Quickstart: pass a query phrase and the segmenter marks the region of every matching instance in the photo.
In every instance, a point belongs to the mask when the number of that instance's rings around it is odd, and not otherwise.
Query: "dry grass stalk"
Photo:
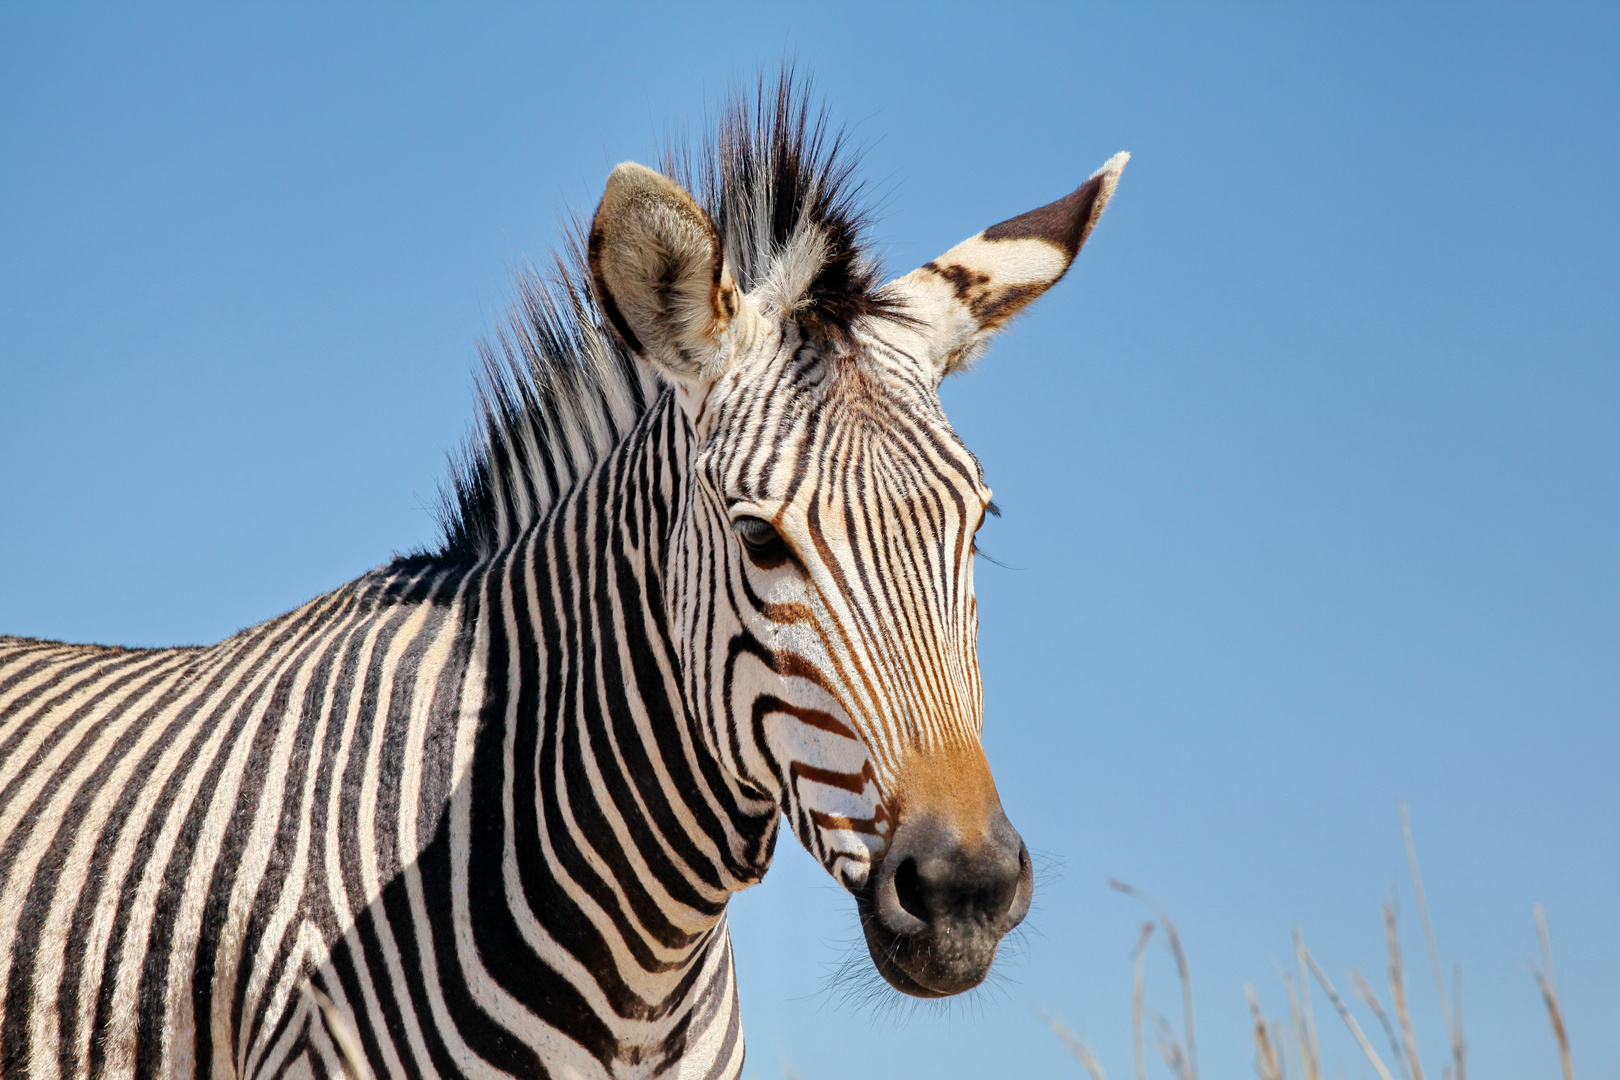
[[[1309,976],[1306,968],[1304,947],[1301,933],[1296,926],[1294,933],[1298,971],[1298,989],[1300,1000],[1299,1016],[1303,1018],[1303,1024],[1297,1031],[1302,1046],[1308,1046],[1311,1065],[1312,1080],[1319,1080],[1321,1073],[1321,1056],[1310,993]]]
[[[1392,1052],[1392,1059],[1404,1080],[1408,1077],[1403,1054],[1394,1028],[1373,987],[1359,972],[1351,970],[1352,991],[1374,1014],[1383,1029]]]
[[[1076,1035],[1065,1025],[1043,1011],[1037,1011],[1040,1018],[1057,1034],[1071,1054],[1079,1061],[1093,1080],[1107,1080],[1104,1071],[1084,1041]]]
[[[1190,1070],[1191,1066],[1181,1043],[1167,1020],[1156,1012],[1152,1017],[1155,1028],[1158,1047],[1162,1058],[1176,1080],[1193,1080]]]
[[[1453,981],[1453,1005],[1454,1025],[1452,1037],[1453,1063],[1458,1080],[1464,1078],[1464,1060],[1465,1050],[1463,1014],[1462,969],[1460,963],[1454,968]]]
[[[1331,982],[1303,944],[1302,938],[1296,929],[1296,945],[1303,962],[1307,964],[1363,1051],[1383,1080],[1395,1080],[1392,1076],[1337,993]]]
[[[1314,1020],[1308,1013],[1308,996],[1303,1006],[1293,977],[1285,972],[1282,977],[1289,1001],[1291,1018],[1293,1023],[1295,1051],[1302,1077],[1306,1080],[1321,1080],[1320,1057],[1314,1034]]]
[[[329,997],[312,983],[305,981],[304,988],[320,1010],[328,1033],[339,1056],[345,1080],[373,1080],[373,1075],[367,1064],[363,1045],[353,1027],[339,1011]]]
[[[1109,880],[1110,887],[1142,902],[1155,912],[1159,922],[1164,928],[1176,963],[1181,990],[1184,1016],[1186,1080],[1197,1080],[1198,1075],[1193,1004],[1189,965],[1174,923],[1157,903],[1128,884],[1115,880]]]
[[[1270,1030],[1267,1022],[1259,1007],[1252,985],[1246,984],[1245,991],[1254,1021],[1254,1038],[1256,1046],[1256,1069],[1262,1080],[1285,1080],[1283,1065],[1276,1046],[1270,1035]]]
[[[1452,1051],[1452,1068],[1447,1070],[1455,1080],[1466,1080],[1464,1061],[1464,1047],[1460,1022],[1454,1024],[1451,1004],[1447,994],[1438,950],[1424,890],[1407,806],[1402,800],[1398,805],[1414,888],[1419,907],[1441,1006],[1442,1016]]]
[[[1537,984],[1542,994],[1559,1049],[1564,1080],[1572,1080],[1573,1074],[1568,1038],[1559,998],[1549,938],[1543,908],[1539,903],[1533,908],[1543,959],[1543,969],[1535,974]]]
[[[1146,1065],[1144,1035],[1145,971],[1146,949],[1156,925],[1150,922],[1144,924],[1136,949],[1136,963],[1133,996],[1133,1021],[1136,1073],[1138,1080],[1146,1080]]]
[[[1403,965],[1399,944],[1396,911],[1393,900],[1386,900],[1384,907],[1384,918],[1385,932],[1390,961],[1389,975],[1393,1002],[1402,1033],[1406,1059],[1413,1080],[1425,1080],[1409,1010],[1404,981]]]

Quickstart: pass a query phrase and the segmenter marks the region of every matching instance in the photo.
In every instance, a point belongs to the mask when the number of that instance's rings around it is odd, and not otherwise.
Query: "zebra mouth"
[[[1034,889],[1030,855],[1008,823],[998,844],[979,843],[967,848],[952,842],[955,833],[927,820],[898,829],[885,858],[856,897],[864,935],[875,968],[894,989],[917,998],[938,998],[960,993],[979,985],[989,973],[1002,937],[1025,918]]]

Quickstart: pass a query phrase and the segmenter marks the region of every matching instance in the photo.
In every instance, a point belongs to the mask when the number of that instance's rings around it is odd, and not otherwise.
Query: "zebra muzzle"
[[[927,816],[899,825],[868,888],[857,897],[867,944],[877,970],[896,989],[916,997],[944,997],[970,989],[983,981],[992,966],[1000,939],[1026,916],[1034,887],[1028,850],[998,805],[986,827],[969,837],[944,818]]]

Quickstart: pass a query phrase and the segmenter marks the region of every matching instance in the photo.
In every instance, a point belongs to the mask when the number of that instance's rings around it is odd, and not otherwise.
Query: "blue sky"
[[[791,6],[756,4],[575,10],[473,6],[0,7],[0,628],[0,632],[140,645],[208,641],[282,611],[432,537],[435,487],[469,420],[474,341],[503,307],[512,268],[547,257],[565,208],[590,209],[611,166],[705,123],[728,86],[794,55],[862,146],[887,264],[900,274],[981,228],[1065,193],[1118,149],[1134,153],[1117,198],[1070,275],[943,396],[1006,510],[981,539],[1002,563],[979,568],[988,748],[1010,816],[1049,866],[1023,944],[993,988],[944,1009],[872,1015],[826,983],[857,933],[851,903],[787,842],[768,881],[733,905],[752,1075],[819,1077],[1082,1075],[1035,1015],[1043,1008],[1085,1032],[1115,1077],[1130,1074],[1130,952],[1145,911],[1104,884],[1119,877],[1154,895],[1177,918],[1192,964],[1204,1076],[1250,1076],[1246,981],[1275,1014],[1296,925],[1332,977],[1383,971],[1379,904],[1399,889],[1421,1040],[1437,1073],[1443,1043],[1404,867],[1396,800],[1410,802],[1442,953],[1461,968],[1474,1076],[1555,1076],[1556,1056],[1531,976],[1533,903],[1546,904],[1580,1075],[1620,1073],[1620,303],[1620,15],[1613,6]],[[1324,1006],[1319,1017],[1331,1075],[1371,1074]],[[1151,953],[1151,1005],[1176,1008],[1166,956]]]

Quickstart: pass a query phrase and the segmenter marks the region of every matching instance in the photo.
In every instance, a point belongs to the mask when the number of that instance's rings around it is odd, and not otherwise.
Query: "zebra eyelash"
[[[1011,570],[1019,569],[996,558],[982,549],[975,538],[971,546],[972,554],[976,557],[981,558],[999,567]],[[987,515],[999,518],[1003,515],[1001,509],[993,500],[986,504],[985,510]]]
[[[975,543],[972,550],[974,556],[985,560],[1001,568],[1012,570],[1021,569],[1003,562],[984,551]]]

